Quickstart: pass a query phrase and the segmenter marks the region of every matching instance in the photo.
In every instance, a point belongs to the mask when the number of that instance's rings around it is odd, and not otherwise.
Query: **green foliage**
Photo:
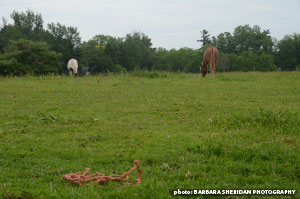
[[[63,63],[63,65],[60,64],[59,72],[66,71],[66,65],[68,60],[73,57],[78,59],[80,56],[79,46],[81,45],[81,39],[78,32],[77,28],[73,27],[68,27],[59,23],[56,24],[52,23],[48,24],[48,30],[45,30],[43,26],[43,20],[41,14],[35,13],[30,10],[25,11],[27,12],[20,12],[14,11],[11,15],[12,21],[13,19],[13,24],[8,24],[4,22],[3,26],[0,30],[0,53],[3,53],[5,48],[8,46],[10,41],[15,41],[23,39],[34,41],[47,42],[50,47],[50,49],[58,53],[61,53],[61,58],[60,58]]]
[[[257,58],[257,56],[251,51],[243,51],[239,57],[238,55],[238,63],[240,67],[242,70],[243,71],[253,71],[251,70],[255,71],[255,67],[257,63],[256,64]],[[235,64],[237,64],[236,62]]]
[[[17,27],[12,25],[6,25],[1,29],[0,34],[0,53],[2,53],[4,52],[4,48],[8,45],[10,41],[15,41],[21,39],[25,39],[27,38],[25,34],[24,36]]]
[[[6,19],[3,18],[3,24],[1,28],[0,26],[0,53],[8,44],[10,40],[15,40],[24,39],[36,41],[40,41],[44,39],[46,35],[45,36],[45,31],[43,27],[43,20],[41,14],[37,13],[35,13],[30,10],[25,11],[27,12],[20,12],[14,11],[11,15],[12,21],[13,19],[13,24],[8,24],[6,20]]]
[[[123,39],[121,38],[116,38],[111,36],[103,35],[97,35],[92,38],[92,41],[94,41],[98,44],[96,45],[100,45],[104,47],[105,54],[110,57],[113,63],[116,64],[123,64],[121,63],[122,53],[122,49]],[[83,58],[86,56],[82,56]]]
[[[45,74],[53,72],[57,73],[61,65],[60,59],[61,55],[53,51],[49,51],[49,46],[43,42],[38,42],[27,40],[22,39],[17,41],[11,41],[9,45],[4,49],[4,54],[0,55],[0,73],[4,75],[13,75],[36,74]]]
[[[283,70],[295,70],[297,65],[300,65],[300,34],[298,34],[294,33],[296,34],[286,36],[281,40],[279,42],[277,48],[278,46],[278,50],[276,53],[276,64]]]
[[[154,60],[154,50],[152,47],[151,39],[143,33],[135,32],[131,34],[127,34],[125,38],[115,38],[110,36],[102,35],[97,35],[87,42],[84,42],[81,47],[82,56],[81,57],[82,62],[91,69],[91,72],[95,73],[99,72],[103,72],[107,70],[119,72],[126,70],[127,71],[132,71],[136,69],[144,69],[148,70],[152,69],[152,67]],[[118,67],[116,68],[117,65],[122,66],[122,68]]]
[[[101,72],[107,72],[107,71],[112,69],[113,67],[113,63],[110,57],[106,54],[104,45],[100,45],[96,40],[91,40],[83,43],[81,47],[82,56],[81,57],[82,62],[84,65],[89,67],[91,72],[95,74]]]
[[[7,55],[0,55],[0,73],[3,75],[14,75],[25,74],[26,72],[26,66],[23,65],[16,60],[17,59],[10,55],[5,54]]]
[[[262,54],[258,57],[257,68],[258,71],[273,71],[277,69],[276,64],[275,66],[273,56],[265,53]]]
[[[216,46],[219,50],[220,56],[219,56],[221,63],[217,63],[217,69],[224,71],[228,70],[233,71],[274,71],[277,67],[274,62],[274,53],[275,45],[270,35],[270,30],[263,30],[258,26],[256,25],[251,28],[248,24],[243,26],[239,26],[235,28],[233,34],[228,32],[222,33],[217,36],[212,38],[212,44]],[[278,58],[275,54],[276,60]]]
[[[163,48],[158,48],[155,53],[155,59],[153,67],[154,70],[169,71],[171,71],[171,67],[169,59],[169,51]]]
[[[201,50],[195,50],[188,48],[180,48],[179,50],[173,49],[169,50],[171,51],[166,51],[168,50],[162,48],[158,48],[156,51],[156,55],[155,60],[153,67],[153,69],[157,70],[166,71],[171,71],[176,72],[180,71],[198,73],[201,59],[200,54]]]
[[[61,60],[63,63],[63,68],[60,69],[60,71],[65,71],[67,70],[66,66],[69,59],[74,58],[78,59],[80,65],[80,51],[81,39],[79,35],[79,32],[76,27],[68,26],[63,25],[59,23],[53,24],[55,23],[49,23],[48,26],[47,34],[46,39],[45,39],[50,46],[52,51],[53,50],[62,54],[62,56]]]
[[[251,51],[244,51],[239,55],[231,53],[232,54],[224,55],[228,58],[229,62],[229,70],[232,71],[272,71],[276,70],[277,67],[274,63],[273,56],[268,54],[264,53],[258,56]]]
[[[36,15],[33,11],[29,10],[25,11],[27,12],[21,12],[13,11],[12,15],[11,13],[11,18],[12,18],[14,22],[14,26],[20,31],[22,35],[25,35],[26,39],[30,40],[39,41],[40,41],[43,36],[44,31],[43,24],[43,20],[41,14],[36,13]]]
[[[270,54],[272,53],[272,49],[274,45],[273,41],[270,35],[270,30],[264,30],[262,32],[260,27],[256,25],[251,28],[248,24],[243,26],[239,26],[234,29],[233,34],[229,33],[230,32],[220,33],[217,37],[213,37],[212,42],[216,47],[224,53],[233,53],[240,54],[246,51],[251,51],[257,55],[264,53]]]
[[[109,69],[111,72],[120,73],[126,73],[127,72],[126,68],[125,68],[118,64],[113,64],[111,68]]]
[[[122,44],[122,50],[121,65],[125,67],[128,71],[131,71],[135,69],[151,69],[154,57],[154,50],[152,47],[151,39],[149,37],[142,33],[138,32],[134,32],[131,34],[127,34]]]
[[[219,56],[217,64],[217,70],[219,71],[226,72],[224,71],[229,71],[230,69],[230,62],[229,57],[226,53],[225,55],[222,51],[219,51]]]

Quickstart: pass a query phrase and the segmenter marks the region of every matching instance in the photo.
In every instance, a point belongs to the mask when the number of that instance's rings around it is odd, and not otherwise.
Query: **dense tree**
[[[14,11],[11,15],[12,21],[13,19],[13,24],[7,24],[6,20],[3,20],[3,24],[0,30],[0,53],[4,51],[5,47],[9,46],[9,41],[14,41],[18,40],[23,39],[34,41],[41,41],[46,42],[50,45],[50,49],[54,51],[58,52],[62,54],[61,59],[63,66],[58,70],[61,72],[66,69],[65,65],[69,59],[73,57],[78,59],[80,56],[79,46],[81,45],[81,39],[78,32],[77,28],[71,27],[67,27],[59,23],[55,24],[54,23],[48,24],[48,30],[44,30],[43,21],[41,14],[35,13],[30,10],[25,11],[27,12],[18,12]]]
[[[226,72],[224,71],[229,71],[230,69],[230,62],[228,57],[226,53],[225,55],[222,51],[219,51],[219,55],[217,63],[217,65],[216,69],[219,71]]]
[[[240,55],[240,64],[239,62],[242,71],[253,71],[257,70],[256,61],[257,63],[257,57],[253,51],[243,51]]]
[[[271,71],[276,69],[274,62],[273,54],[275,50],[274,41],[271,37],[269,30],[263,30],[258,26],[256,25],[251,28],[248,24],[243,26],[239,26],[234,29],[233,34],[229,33],[230,32],[221,33],[216,37],[212,37],[212,44],[216,46],[219,50],[221,61],[217,66],[221,66],[222,70],[241,71]],[[261,62],[265,58],[267,62]]]
[[[92,40],[94,40],[97,44],[105,47],[104,49],[107,56],[109,56],[114,64],[121,64],[122,48],[123,39],[121,38],[116,38],[111,36],[103,35],[97,35],[92,38]]]
[[[152,46],[151,40],[149,37],[142,33],[138,32],[134,32],[130,34],[127,34],[122,45],[122,52],[121,65],[123,66],[129,71],[136,69],[151,69],[153,63],[155,50]]]
[[[25,39],[30,40],[39,41],[44,37],[43,20],[41,15],[37,13],[36,15],[32,10],[28,10],[25,12],[18,12],[14,11],[11,15],[12,21],[13,19],[13,24],[8,24],[6,19],[2,17],[3,24],[0,28],[0,52],[3,52],[4,48],[9,44],[9,41],[14,40]]]
[[[44,42],[39,42],[21,39],[17,41],[11,41],[8,46],[4,49],[4,53],[0,55],[0,73],[4,75],[14,75],[35,74],[46,74],[52,72],[57,73],[61,65],[60,58],[61,54],[49,50],[49,46]]]
[[[156,51],[156,55],[154,64],[153,69],[158,70],[160,70],[178,72],[184,71],[185,72],[199,72],[200,61],[202,60],[200,56],[202,49],[196,50],[194,50],[190,48],[182,48],[178,50],[174,49],[168,50],[162,48],[158,48]]]
[[[233,34],[229,33],[230,32],[221,33],[216,37],[212,37],[212,44],[216,46],[220,50],[224,53],[235,53],[240,54],[246,51],[251,51],[257,55],[259,55],[263,53],[272,54],[274,45],[274,43],[270,35],[270,30],[264,30],[262,32],[260,27],[256,25],[251,28],[248,24],[243,26],[239,26],[235,28]]]
[[[254,52],[256,54],[267,53],[271,53],[272,51],[273,42],[269,30],[263,30],[262,32],[260,27],[256,25],[251,28],[249,25],[243,25],[245,26],[240,26],[236,27],[233,34],[236,47],[236,52],[239,53],[250,50]]]
[[[201,49],[197,50],[195,50],[188,48],[184,48],[188,57],[186,61],[187,61],[185,66],[183,70],[185,72],[199,73],[200,71],[200,66],[202,59],[202,57],[198,56],[203,53],[201,53]]]
[[[275,54],[276,60],[276,64],[283,70],[295,70],[298,65],[299,68],[300,62],[300,34],[296,34],[286,36],[281,40],[278,42],[277,49],[278,50]]]
[[[258,57],[257,66],[259,71],[263,71],[267,72],[268,71],[272,71],[276,70],[277,67],[276,66],[274,62],[273,56],[265,53],[263,53]]]
[[[101,72],[107,72],[108,70],[112,70],[113,63],[111,58],[105,53],[105,45],[101,45],[95,40],[91,40],[82,44],[81,49],[82,53],[81,60],[84,66],[88,66],[90,71],[94,74]]]
[[[118,72],[127,71],[122,65],[125,63],[122,63],[123,39],[121,38],[116,38],[111,36],[101,35],[97,35],[87,42],[84,42],[81,46],[81,50],[82,54],[81,56],[81,60],[84,65],[89,67],[91,72],[95,74],[101,72]]]
[[[19,12],[13,11],[12,15],[11,13],[11,18],[13,19],[14,25],[21,33],[21,34],[25,35],[28,40],[40,41],[43,36],[44,32],[43,24],[43,20],[41,14],[36,13],[36,14],[32,11],[30,10],[25,11],[27,12]]]
[[[48,25],[48,29],[47,33],[46,40],[50,45],[51,46],[51,50],[53,50],[62,54],[62,62],[63,62],[65,66],[70,58],[74,58],[79,59],[80,57],[80,50],[79,48],[81,44],[81,38],[78,31],[76,27],[72,27],[70,26],[68,27],[59,23],[53,24],[55,23],[51,23],[49,24]],[[66,70],[66,67],[62,67],[64,68],[60,70]]]
[[[221,52],[226,53],[236,53],[236,48],[235,43],[236,43],[232,34],[228,32],[223,32],[225,33],[221,33],[216,37],[212,37],[212,45],[216,46]]]
[[[240,55],[232,53],[226,55],[229,61],[229,70],[232,71],[272,71],[276,70],[276,66],[274,62],[273,56],[265,53],[260,54],[262,55],[257,55],[251,51],[245,51],[240,54]]]
[[[21,39],[26,39],[26,36],[21,33],[18,29],[18,28],[10,24],[8,25],[3,26],[1,30],[0,31],[0,53],[4,51],[4,48],[8,45],[10,41],[13,41]]]
[[[167,71],[171,71],[171,67],[169,55],[169,51],[167,49],[163,48],[157,48],[155,54],[155,60],[153,65],[153,69],[156,70]]]

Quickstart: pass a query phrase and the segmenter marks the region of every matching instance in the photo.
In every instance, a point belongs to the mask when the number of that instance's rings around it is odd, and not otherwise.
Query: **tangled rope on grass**
[[[137,169],[138,171],[138,177],[136,180],[136,184],[140,184],[141,183],[142,175],[139,165],[139,160],[135,160],[134,162],[135,166],[128,171],[121,175],[114,175],[114,174],[107,176],[101,173],[97,173],[89,175],[90,169],[91,168],[87,168],[86,167],[85,172],[78,172],[64,175],[63,178],[73,183],[76,183],[80,185],[80,186],[86,183],[92,182],[93,183],[102,183],[106,181],[126,181],[129,179],[128,175],[132,172]],[[89,185],[91,184],[87,184],[85,185]]]

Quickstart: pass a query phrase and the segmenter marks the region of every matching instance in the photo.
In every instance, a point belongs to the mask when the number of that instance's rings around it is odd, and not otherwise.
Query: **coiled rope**
[[[76,183],[80,185],[80,186],[85,184],[86,185],[91,185],[88,183],[102,183],[106,181],[128,181],[129,177],[128,175],[132,172],[137,169],[138,171],[138,177],[136,180],[136,184],[140,184],[142,179],[142,174],[139,165],[139,160],[135,160],[134,162],[135,166],[128,171],[121,175],[114,175],[114,174],[107,176],[101,173],[97,173],[89,175],[90,169],[91,168],[87,168],[86,167],[85,172],[78,172],[64,175],[63,178],[73,183]]]

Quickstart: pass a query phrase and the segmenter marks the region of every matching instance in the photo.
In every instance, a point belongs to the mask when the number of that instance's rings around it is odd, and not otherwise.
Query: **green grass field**
[[[300,72],[248,73],[218,73],[215,79],[209,77],[203,78],[198,74],[155,73],[136,72],[129,74],[73,78],[61,76],[0,78],[0,198],[181,198],[172,195],[173,189],[297,189],[296,195],[283,198],[300,198]],[[64,180],[62,175],[91,168],[91,173],[100,172],[107,175],[124,173],[133,167],[133,160],[139,160],[143,179],[139,186],[131,186],[126,183],[108,182],[101,186],[76,186]],[[250,198],[250,196],[235,195],[222,198]],[[130,182],[134,182],[137,176],[136,171],[130,175]],[[216,198],[211,195],[197,198]],[[282,198],[273,196],[268,198]]]

